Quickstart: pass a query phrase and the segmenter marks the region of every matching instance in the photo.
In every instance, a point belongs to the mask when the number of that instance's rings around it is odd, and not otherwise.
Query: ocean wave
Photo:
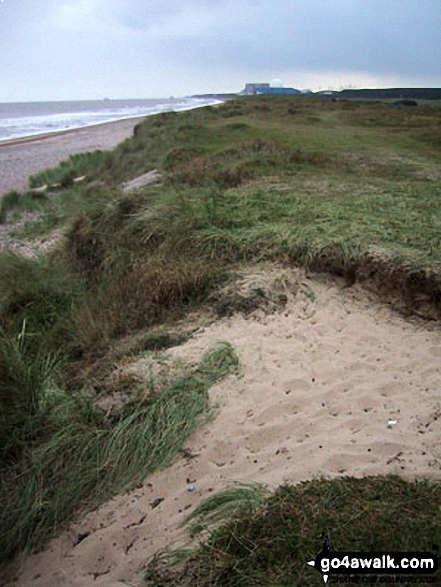
[[[8,140],[92,126],[109,122],[152,115],[168,111],[181,111],[219,103],[222,101],[211,98],[174,98],[165,100],[109,100],[81,102],[69,102],[0,104],[0,141]]]

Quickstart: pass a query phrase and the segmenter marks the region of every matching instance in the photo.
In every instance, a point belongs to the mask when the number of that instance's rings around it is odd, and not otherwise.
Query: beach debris
[[[162,497],[158,497],[151,503],[150,504],[151,508],[154,509],[160,505],[164,500],[164,498]]]
[[[189,448],[183,448],[178,450],[178,452],[182,454],[183,456],[184,457],[189,460],[193,459],[199,456],[201,454],[199,453],[195,453]]]
[[[140,519],[125,526],[125,529],[138,526],[142,524],[145,520],[147,516],[145,513],[144,515],[142,515]],[[164,499],[165,498],[157,498],[160,500],[154,507],[152,503],[151,505],[152,509],[161,503]],[[138,508],[139,514],[143,512]],[[156,502],[159,500],[155,500],[154,504]]]
[[[127,192],[139,189],[147,185],[159,182],[161,178],[161,175],[158,170],[154,169],[146,173],[122,184],[122,191]]]
[[[86,532],[80,533],[77,535],[75,543],[73,545],[74,547],[81,543],[84,540],[89,536],[90,536],[91,532],[89,531],[84,531]]]
[[[137,539],[136,538],[130,542],[125,548],[125,554],[127,555],[129,551],[134,545]]]
[[[82,175],[84,176],[80,176],[73,179],[73,182],[76,183],[80,183],[84,181],[87,177],[86,175]]]
[[[31,193],[36,194],[42,194],[46,192],[49,188],[50,187],[46,184],[43,185],[35,188],[31,188],[30,191]]]
[[[192,484],[188,486],[188,492],[194,492],[196,489],[195,485],[193,484]]]
[[[389,419],[388,422],[388,428],[391,428],[399,422],[397,420]]]
[[[109,568],[104,571],[99,571],[91,573],[88,574],[92,574],[94,578],[94,581],[99,577],[110,573],[110,568]]]
[[[398,462],[402,462],[402,459],[400,458],[403,454],[402,450],[395,455],[387,460],[386,463],[388,465],[396,461]]]

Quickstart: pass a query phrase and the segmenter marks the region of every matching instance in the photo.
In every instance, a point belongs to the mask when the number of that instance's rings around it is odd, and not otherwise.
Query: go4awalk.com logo
[[[347,551],[335,552],[330,551],[326,536],[324,536],[324,546],[315,559],[306,563],[321,573],[326,585],[331,574],[358,576],[356,575],[394,575],[397,583],[402,583],[399,578],[418,576],[423,580],[417,582],[434,584],[436,578],[432,575],[438,570],[438,558],[434,554],[425,552],[351,552]],[[427,581],[422,578],[427,577]]]

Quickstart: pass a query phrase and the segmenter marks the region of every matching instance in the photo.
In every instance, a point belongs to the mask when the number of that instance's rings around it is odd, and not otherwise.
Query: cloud
[[[265,74],[270,76],[284,72],[353,72],[357,80],[363,72],[372,79],[435,76],[441,73],[439,44],[429,18],[406,12],[406,1],[398,15],[383,2],[371,0],[368,6],[356,11],[355,1],[346,0],[341,2],[331,1],[319,5],[308,0],[296,2],[294,11],[292,4],[276,2],[260,2],[256,4],[238,4],[232,14],[226,7],[217,10],[216,18],[210,21],[209,29],[197,30],[187,26],[185,34],[174,34],[174,29],[163,30],[161,50],[163,56],[172,63],[178,61],[185,62],[187,70],[194,71],[200,67],[212,75],[229,72],[262,72],[261,80]]]
[[[57,5],[53,9],[50,14],[49,23],[53,28],[84,31],[84,28],[89,29],[93,27],[94,19],[98,17],[97,4],[96,0],[70,0]],[[95,21],[95,27],[100,27],[100,20]]]
[[[439,41],[441,26],[441,4],[438,0],[234,0],[49,0],[29,3],[25,0],[6,0],[0,7],[0,50],[2,54],[2,79],[9,82],[0,89],[4,95],[42,96],[50,88],[52,96],[83,97],[106,94],[117,96],[162,95],[230,90],[237,91],[249,80],[263,80],[277,76],[301,87],[316,79],[335,80],[335,84],[396,81],[404,84],[441,85],[441,47]]]

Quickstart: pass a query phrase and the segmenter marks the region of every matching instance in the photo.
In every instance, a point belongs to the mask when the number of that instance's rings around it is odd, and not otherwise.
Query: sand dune
[[[110,587],[139,585],[143,567],[155,553],[168,546],[182,544],[185,536],[179,525],[194,506],[210,494],[234,482],[260,481],[272,487],[324,476],[330,478],[343,475],[361,476],[394,473],[410,478],[441,479],[441,434],[437,420],[441,415],[441,342],[439,326],[414,320],[406,320],[356,286],[344,290],[335,282],[306,277],[301,271],[274,269],[247,271],[242,280],[252,284],[283,282],[289,301],[282,311],[267,315],[260,309],[248,316],[237,315],[219,320],[201,330],[185,344],[168,351],[169,358],[195,361],[214,341],[227,340],[236,348],[241,362],[240,376],[231,376],[211,390],[211,403],[216,409],[216,418],[201,428],[186,444],[187,451],[169,468],[152,475],[139,489],[116,498],[82,520],[50,544],[47,550],[24,560],[14,585],[39,587],[84,586]]]

